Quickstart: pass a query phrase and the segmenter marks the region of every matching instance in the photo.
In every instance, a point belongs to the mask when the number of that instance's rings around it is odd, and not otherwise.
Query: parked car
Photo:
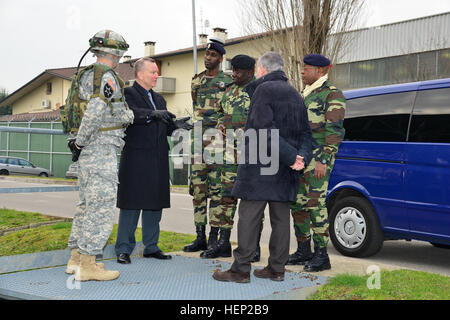
[[[43,168],[38,167],[26,160],[21,158],[15,157],[4,156],[0,156],[0,175],[37,175],[43,177],[47,177],[52,176],[50,170]]]
[[[341,144],[330,179],[327,198],[327,206],[329,210],[330,236],[332,243],[339,252],[346,256],[365,257],[376,254],[382,247],[384,240],[402,239],[427,241],[438,247],[450,248],[450,79],[437,80],[345,91],[347,107],[344,125],[346,132],[345,141]]]

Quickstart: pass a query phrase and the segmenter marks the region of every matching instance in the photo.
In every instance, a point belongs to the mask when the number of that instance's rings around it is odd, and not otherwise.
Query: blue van
[[[348,100],[344,125],[346,132],[345,140],[340,146],[329,182],[327,201],[330,225],[329,230],[332,243],[341,254],[354,257],[366,257],[376,254],[382,247],[384,240],[402,239],[427,241],[438,247],[450,248],[450,79],[437,80],[361,89],[343,92]]]

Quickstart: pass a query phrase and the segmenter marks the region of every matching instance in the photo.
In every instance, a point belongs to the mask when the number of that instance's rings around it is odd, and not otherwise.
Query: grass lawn
[[[313,300],[450,300],[450,277],[423,272],[406,270],[397,270],[395,271],[381,271],[380,282],[380,289],[368,289],[367,281],[370,276],[359,276],[347,274],[338,275],[328,280],[329,281],[308,299]]]
[[[53,225],[40,227],[13,232],[0,237],[0,256],[6,256],[46,251],[66,249],[68,240],[72,226],[72,222],[61,222]],[[6,229],[22,225],[27,225],[31,223],[50,221],[53,218],[43,216],[37,213],[31,213],[5,209],[0,209],[0,229]],[[161,231],[158,246],[165,252],[181,251],[186,244],[190,243],[195,239],[194,235],[181,234],[172,232]],[[115,225],[108,241],[108,244],[114,244],[117,236],[117,225]],[[142,240],[142,229],[138,228],[135,235],[138,242]]]
[[[58,218],[53,217],[45,216],[38,213],[25,212],[7,209],[0,209],[0,230],[18,227],[36,223],[52,221]]]

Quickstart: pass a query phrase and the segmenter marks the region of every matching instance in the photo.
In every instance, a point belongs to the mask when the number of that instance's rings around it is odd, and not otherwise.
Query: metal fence
[[[65,177],[71,163],[71,154],[67,146],[67,136],[62,134],[62,125],[60,121],[44,122],[0,122],[0,156],[10,156],[24,158],[37,166],[49,169],[55,177]],[[188,181],[189,169],[188,164],[179,169],[175,168],[173,158],[169,157],[170,179],[173,185],[186,185]],[[170,138],[168,143],[172,145]],[[120,159],[120,153],[117,158]]]
[[[37,134],[17,132],[0,131],[0,155],[7,156],[11,156],[23,158],[37,166],[49,169],[55,177],[65,177],[65,174],[71,162],[71,154],[67,147],[67,139],[65,135],[57,135],[49,133],[45,134]],[[39,129],[62,130],[62,126],[61,122],[36,122],[31,121],[27,122],[0,122],[0,127],[9,127],[33,129]]]

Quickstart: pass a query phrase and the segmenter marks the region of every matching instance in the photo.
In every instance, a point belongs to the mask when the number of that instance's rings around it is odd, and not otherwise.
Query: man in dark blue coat
[[[152,89],[156,84],[158,77],[158,68],[154,60],[149,58],[142,58],[135,63],[135,72],[136,80],[132,87],[125,88],[125,95],[127,103],[135,116],[134,123],[126,129],[125,146],[121,155],[119,173],[119,181],[117,205],[120,210],[118,233],[115,247],[118,263],[127,264],[131,262],[130,257],[136,243],[134,235],[140,215],[142,210],[142,229],[144,249],[144,257],[151,257],[159,259],[170,259],[171,257],[162,253],[157,244],[159,237],[159,225],[162,215],[162,208],[170,208],[169,159],[168,161],[169,147],[167,136],[171,135],[174,130],[181,128],[188,129],[192,127],[184,121],[173,121],[174,115],[167,111],[165,99]]]
[[[256,249],[258,234],[265,207],[268,203],[272,230],[269,246],[270,255],[267,266],[261,270],[255,270],[254,276],[279,281],[284,281],[285,265],[289,256],[290,228],[290,204],[296,201],[300,171],[310,162],[312,155],[312,138],[306,108],[300,94],[287,82],[287,78],[283,70],[284,64],[280,53],[268,52],[258,60],[258,79],[246,87],[251,99],[250,109],[245,128],[244,147],[245,159],[239,165],[237,178],[231,195],[240,198],[238,229],[238,248],[234,250],[234,261],[230,270],[223,272],[216,271],[213,275],[215,280],[245,283],[250,281],[251,260]]]

